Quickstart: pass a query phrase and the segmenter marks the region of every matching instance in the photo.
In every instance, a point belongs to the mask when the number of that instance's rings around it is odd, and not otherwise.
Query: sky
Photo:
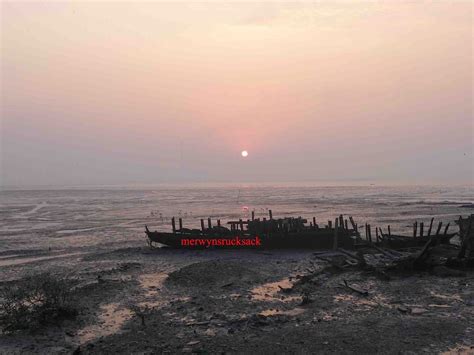
[[[280,182],[300,181],[373,182],[404,184],[473,184],[474,155],[473,90],[473,5],[471,1],[319,1],[312,3],[248,2],[218,3],[172,2],[1,2],[1,157],[0,186],[182,183],[195,182]],[[248,150],[248,157],[241,157],[241,150]]]

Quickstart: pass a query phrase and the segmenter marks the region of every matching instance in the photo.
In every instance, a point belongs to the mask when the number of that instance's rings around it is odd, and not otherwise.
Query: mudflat
[[[467,270],[455,276],[429,272],[392,276],[389,281],[357,268],[336,269],[309,250],[274,251],[238,250],[196,250],[150,249],[138,242],[136,246],[102,252],[37,258],[21,264],[17,262],[2,266],[2,288],[13,285],[27,275],[48,271],[74,278],[80,314],[75,318],[34,332],[20,332],[0,335],[0,352],[5,353],[137,353],[188,352],[211,353],[233,352],[366,353],[412,353],[473,352],[474,272]],[[351,290],[344,283],[367,292],[367,296]]]

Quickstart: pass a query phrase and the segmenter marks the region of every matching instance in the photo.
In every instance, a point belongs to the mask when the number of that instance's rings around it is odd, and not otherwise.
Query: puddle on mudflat
[[[389,304],[387,298],[379,295],[372,296],[370,299],[363,297],[350,294],[338,294],[333,297],[335,302],[344,302],[353,304],[357,306],[368,306],[373,307],[382,306],[390,308],[394,306]]]
[[[462,302],[462,299],[460,295],[459,294],[455,294],[445,295],[431,291],[430,294],[433,297],[445,300],[456,301]]]
[[[84,328],[78,332],[77,336],[81,345],[82,344],[91,341],[100,337],[108,336],[119,332],[125,322],[132,318],[132,312],[128,308],[122,307],[117,303],[112,303],[101,306],[101,312],[98,318],[98,324],[91,325]]]
[[[12,259],[23,256],[20,254],[9,254],[11,255],[6,255],[0,256],[0,260],[7,259]]]
[[[458,345],[440,354],[443,355],[457,355],[464,354],[462,355],[474,354],[474,346],[460,345]]]
[[[296,308],[289,310],[269,309],[263,311],[258,314],[268,317],[272,316],[281,315],[296,316],[302,314],[305,310],[301,308]]]
[[[4,259],[0,260],[0,266],[9,266],[18,265],[35,262],[37,261],[41,261],[53,259],[63,258],[71,256],[76,256],[86,254],[82,252],[78,253],[74,253],[62,254],[47,256],[43,256],[24,258],[18,258]]]
[[[163,281],[169,276],[165,273],[154,273],[152,274],[147,274],[140,276],[139,280],[141,288],[145,291],[145,295],[146,300],[138,304],[141,306],[152,308],[158,307],[164,305],[164,299],[160,295],[160,291],[163,286]]]
[[[293,285],[289,279],[286,278],[276,282],[267,283],[256,287],[251,290],[251,299],[257,301],[273,301],[277,300],[282,302],[301,301],[303,297],[299,296],[288,296],[281,293],[281,289],[291,288]]]

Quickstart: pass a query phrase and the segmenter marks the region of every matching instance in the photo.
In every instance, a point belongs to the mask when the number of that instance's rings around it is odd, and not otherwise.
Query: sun
[[[242,157],[247,157],[248,156],[248,152],[245,150],[244,149],[241,153]]]

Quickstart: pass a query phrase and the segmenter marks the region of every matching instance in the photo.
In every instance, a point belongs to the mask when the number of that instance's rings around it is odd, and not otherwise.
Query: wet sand
[[[34,334],[0,334],[0,353],[70,353],[78,349],[83,353],[171,353],[190,352],[341,353],[437,353],[449,351],[472,352],[474,301],[474,272],[470,271],[461,277],[442,277],[424,273],[384,281],[354,268],[344,272],[335,272],[326,268],[327,264],[308,251],[195,250],[150,249],[141,241],[136,241],[135,245],[106,251],[89,250],[83,254],[39,250],[18,258],[17,254],[2,255],[1,287],[11,284],[30,273],[48,271],[66,273],[80,280],[76,290],[82,311],[76,320],[63,322],[60,326],[45,328]],[[343,280],[369,291],[369,296],[363,297],[342,286]],[[301,283],[302,275],[318,275],[309,283]],[[144,322],[136,312],[137,307],[142,310]]]

